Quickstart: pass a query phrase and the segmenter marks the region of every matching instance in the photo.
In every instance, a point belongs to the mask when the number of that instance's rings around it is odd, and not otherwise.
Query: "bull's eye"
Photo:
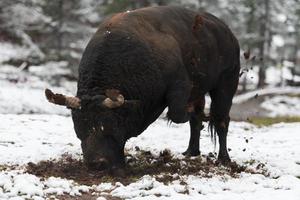
[[[104,130],[104,127],[102,122],[100,122],[100,129],[103,133]]]
[[[94,127],[92,127],[92,133],[95,134],[96,134],[96,128]]]

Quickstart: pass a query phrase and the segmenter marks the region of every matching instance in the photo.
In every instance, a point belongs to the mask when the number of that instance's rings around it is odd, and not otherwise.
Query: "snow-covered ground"
[[[0,52],[0,63],[8,61],[13,58],[16,59],[23,59],[27,57],[28,57],[31,52],[27,48],[9,43],[1,42],[0,45],[1,45]]]
[[[289,62],[285,61],[283,65],[281,66],[271,66],[267,68],[266,73],[266,81],[265,79],[266,84],[273,87],[284,84],[285,80],[293,80],[297,82],[299,82],[300,81],[300,77],[299,76],[295,76],[293,77],[291,70],[294,66]],[[258,79],[259,79],[258,75],[259,67],[257,66],[247,66],[250,64],[246,64],[242,63],[241,66],[244,72],[240,79],[241,81],[246,78],[247,82],[247,88],[253,90],[251,89],[255,89],[258,83]]]
[[[213,199],[244,199],[248,200],[253,199],[280,199],[300,200],[300,123],[282,123],[267,127],[259,128],[246,122],[232,122],[230,128],[228,139],[229,152],[233,160],[239,164],[243,164],[258,172],[257,165],[263,166],[264,174],[251,174],[244,171],[235,178],[228,175],[214,175],[210,178],[193,174],[180,176],[178,180],[172,181],[166,184],[158,180],[155,176],[145,175],[140,179],[126,186],[121,183],[100,182],[93,185],[81,185],[72,180],[56,177],[42,178],[26,172],[25,165],[30,162],[36,163],[41,161],[59,158],[66,153],[70,154],[76,159],[81,157],[80,141],[76,137],[69,111],[63,108],[49,104],[44,98],[44,88],[51,87],[57,92],[71,94],[75,93],[76,84],[66,82],[63,87],[53,87],[52,83],[48,82],[47,73],[37,66],[26,72],[7,66],[1,65],[0,71],[0,199],[45,199],[51,197],[59,199],[58,195],[66,194],[79,196],[85,193],[93,193],[95,198],[102,196],[101,200],[110,196],[126,199]],[[136,145],[142,150],[150,151],[154,155],[165,149],[169,149],[174,157],[183,159],[182,153],[187,147],[189,136],[189,124],[178,125],[174,124],[168,125],[166,121],[160,118],[138,137],[130,139],[126,145],[127,153],[136,154]],[[265,108],[273,111],[288,110],[279,108],[284,104],[293,107],[289,112],[296,112],[299,107],[299,98],[294,97],[278,96],[265,101]],[[206,127],[202,132],[201,141],[201,153],[206,156],[211,152],[217,151],[212,144]],[[268,89],[259,92],[264,93],[273,92],[283,94],[295,92],[295,88],[286,88],[282,89]],[[235,101],[242,102],[257,95],[257,91],[242,96],[236,97]],[[49,64],[48,70],[54,64]],[[62,71],[55,73],[64,73],[62,66]]]
[[[233,100],[233,104],[239,104],[244,102],[252,98],[255,98],[256,96],[271,95],[275,95],[294,94],[299,94],[300,92],[300,88],[296,87],[269,87],[267,88],[254,90],[240,95],[236,95]]]
[[[298,97],[294,97],[282,95],[278,95],[267,99],[260,105],[265,109],[270,111],[270,113],[268,115],[272,117],[281,116],[300,116],[300,98]]]
[[[0,122],[0,166],[5,165],[12,166],[16,164],[20,166],[13,170],[1,170],[0,175],[0,199],[7,199],[18,196],[41,199],[50,194],[58,195],[64,193],[74,195],[89,191],[97,191],[99,195],[109,193],[110,195],[127,199],[196,199],[280,199],[284,198],[297,200],[300,196],[300,137],[299,133],[300,123],[274,125],[270,127],[258,128],[250,124],[242,122],[232,122],[228,139],[232,159],[241,164],[250,163],[253,168],[259,163],[265,163],[264,169],[268,171],[269,177],[258,174],[241,173],[238,178],[233,178],[227,175],[210,178],[199,177],[192,175],[179,177],[181,181],[185,181],[186,185],[180,184],[178,180],[172,182],[167,185],[146,174],[143,178],[126,186],[120,184],[100,183],[93,186],[81,186],[73,181],[51,177],[47,179],[42,179],[30,174],[24,173],[22,166],[29,162],[35,162],[57,158],[67,152],[77,157],[81,155],[80,143],[72,129],[72,123],[70,117],[51,115],[28,115],[0,114]],[[153,124],[139,137],[130,139],[126,146],[127,151],[134,154],[137,145],[143,150],[148,150],[155,154],[167,148],[176,156],[180,158],[188,143],[189,128],[188,124],[167,126],[166,121],[160,119]],[[202,154],[206,155],[214,150],[205,127],[201,139],[201,148]]]
[[[45,88],[49,88],[53,89],[57,92],[75,95],[76,82],[65,82],[63,87],[52,86],[56,83],[49,81],[53,75],[58,74],[65,74],[70,72],[65,69],[65,64],[61,62],[55,63],[50,63],[46,66],[35,66],[31,67],[29,71],[25,71],[19,68],[16,68],[9,65],[0,65],[0,113],[13,114],[51,114],[68,115],[69,113],[66,109],[48,104],[45,98],[44,93]]]

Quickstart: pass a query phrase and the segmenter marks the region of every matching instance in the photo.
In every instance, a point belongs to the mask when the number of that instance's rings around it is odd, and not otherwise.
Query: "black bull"
[[[211,100],[211,104],[209,120],[213,138],[217,133],[220,145],[218,159],[223,164],[227,164],[230,160],[227,150],[226,140],[230,118],[229,113],[232,103],[232,99],[237,88],[240,68],[240,53],[238,41],[228,27],[219,19],[209,13],[199,13],[183,8],[166,6],[145,8],[117,14],[102,23],[84,51],[79,68],[78,90],[76,97],[69,97],[53,93],[47,89],[46,94],[49,101],[56,104],[64,105],[72,109],[72,116],[76,134],[81,141],[84,159],[90,168],[99,169],[111,168],[124,166],[124,145],[129,138],[139,135],[153,122],[157,119],[164,109],[168,107],[167,117],[175,123],[183,123],[189,121],[191,134],[188,148],[183,154],[193,156],[199,155],[199,140],[202,123],[205,119],[204,112],[204,94],[209,93]]]

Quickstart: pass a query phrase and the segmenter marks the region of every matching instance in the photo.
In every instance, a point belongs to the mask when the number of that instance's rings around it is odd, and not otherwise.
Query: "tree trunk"
[[[162,6],[163,5],[167,5],[168,4],[168,0],[156,0],[157,5]]]
[[[297,26],[296,24],[295,39],[295,43],[293,55],[292,61],[294,62],[295,67],[299,67],[298,65],[300,64],[299,61],[298,54],[300,47],[300,34]],[[300,16],[299,19],[300,21]],[[300,25],[299,26],[300,28]]]
[[[256,31],[254,28],[255,19],[256,7],[256,2],[253,0],[246,0],[247,6],[248,6],[250,10],[247,14],[246,28],[246,32],[247,34],[251,34],[255,32]],[[245,74],[244,72],[244,77],[242,83],[242,92],[246,92],[247,90],[247,74],[248,70],[246,70]],[[253,41],[248,39],[247,38],[246,45],[246,50],[247,48],[249,52],[251,52],[253,45]],[[248,69],[249,69],[249,66],[246,65],[245,68]]]
[[[247,75],[245,74],[243,78],[242,85],[242,93],[245,93],[247,90]]]
[[[138,8],[150,6],[151,4],[149,0],[140,0],[136,2]]]
[[[266,68],[267,58],[266,54],[267,55],[265,51],[268,50],[268,36],[271,37],[268,35],[269,27],[269,15],[270,5],[269,7],[270,1],[268,0],[264,0],[263,5],[264,3],[264,13],[261,17],[259,31],[260,42],[259,43],[259,48],[260,66],[258,76],[258,81],[257,88],[261,88],[265,86],[266,72]]]

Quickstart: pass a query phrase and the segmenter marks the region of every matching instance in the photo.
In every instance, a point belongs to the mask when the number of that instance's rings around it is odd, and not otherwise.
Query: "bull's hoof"
[[[220,165],[218,164],[225,166],[226,166],[230,165],[231,161],[231,160],[228,155],[226,156],[221,156],[219,155],[217,160],[216,163],[216,164]]]
[[[197,156],[200,155],[200,151],[197,149],[198,150],[188,149],[186,151],[182,153],[183,155],[189,157],[193,156]]]
[[[125,177],[126,175],[124,168],[112,168],[111,170],[111,174],[114,176],[119,177]]]

